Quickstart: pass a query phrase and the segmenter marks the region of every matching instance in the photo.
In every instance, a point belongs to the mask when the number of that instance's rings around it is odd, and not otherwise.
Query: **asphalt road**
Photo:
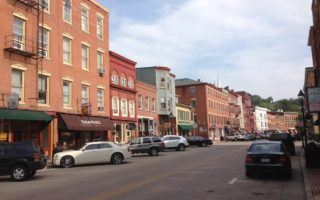
[[[248,147],[248,143],[225,143],[203,148],[189,148],[184,152],[171,151],[162,153],[157,157],[150,157],[146,155],[138,155],[129,160],[125,164],[118,166],[114,166],[109,164],[103,165],[85,166],[68,169],[53,168],[39,171],[35,177],[28,181],[20,183],[11,182],[10,177],[0,177],[0,200],[19,199],[34,200],[41,199],[52,200],[50,199],[69,200],[77,199],[96,200],[123,199],[133,200],[137,199],[142,200],[164,199],[171,200],[177,200],[181,199],[186,200],[193,199],[198,200],[215,199],[219,200],[230,199],[268,199],[301,200],[305,199],[305,195],[303,181],[299,163],[298,156],[292,157],[293,173],[292,179],[289,180],[278,176],[262,176],[251,179],[246,178],[244,171],[244,160],[245,152]]]

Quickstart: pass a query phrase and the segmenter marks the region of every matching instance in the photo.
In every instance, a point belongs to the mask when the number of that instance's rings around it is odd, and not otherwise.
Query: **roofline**
[[[113,51],[109,51],[110,56],[112,56],[116,58],[120,59],[130,64],[136,65],[137,63],[136,62],[125,57]]]
[[[102,9],[109,14],[110,12],[108,8],[102,5],[95,0],[88,0],[97,6]]]

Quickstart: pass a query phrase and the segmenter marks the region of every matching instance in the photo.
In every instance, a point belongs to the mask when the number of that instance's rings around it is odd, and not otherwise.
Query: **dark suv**
[[[0,143],[0,175],[11,175],[11,178],[15,181],[23,181],[30,177],[35,175],[37,170],[42,169],[46,166],[46,160],[43,153],[41,152],[39,147],[31,142],[17,142],[15,143]]]
[[[164,150],[164,144],[161,138],[155,136],[151,136],[149,137],[141,137],[137,138],[130,142],[130,149],[132,153],[132,154],[143,153],[147,153],[151,156],[156,156],[160,153],[159,152]]]
[[[272,141],[281,141],[285,146],[289,152],[290,154],[294,156],[295,154],[295,145],[293,137],[288,133],[273,133],[272,135],[271,133],[269,140]]]

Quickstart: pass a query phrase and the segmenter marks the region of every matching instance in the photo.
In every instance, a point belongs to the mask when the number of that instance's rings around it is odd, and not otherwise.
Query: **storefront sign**
[[[171,128],[172,124],[171,126],[171,123],[164,123],[164,128]]]
[[[102,124],[101,121],[95,120],[81,120],[82,125],[87,126],[98,126]]]
[[[309,112],[320,112],[320,87],[314,87],[312,88],[307,88],[307,95],[309,110]]]

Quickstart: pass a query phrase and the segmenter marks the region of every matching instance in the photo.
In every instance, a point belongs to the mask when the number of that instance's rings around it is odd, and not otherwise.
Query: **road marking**
[[[231,185],[235,183],[238,179],[239,178],[234,178],[230,181],[229,182],[230,186]]]

